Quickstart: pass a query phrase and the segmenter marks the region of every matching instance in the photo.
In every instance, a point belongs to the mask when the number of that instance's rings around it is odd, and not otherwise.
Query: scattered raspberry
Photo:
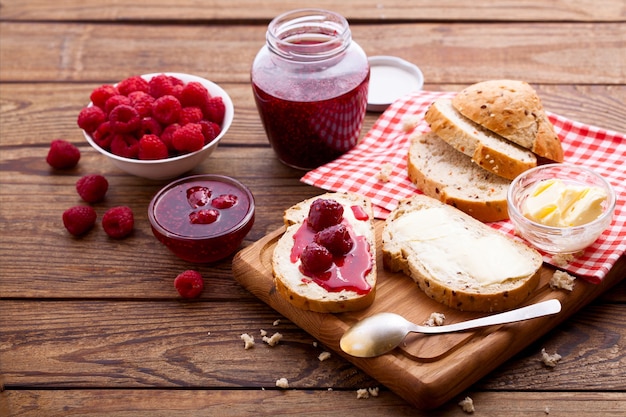
[[[132,107],[134,107],[140,117],[147,117],[151,116],[152,112],[152,105],[155,100],[151,95],[142,91],[134,91],[128,95]]]
[[[93,227],[96,221],[97,215],[95,210],[90,206],[75,206],[68,209],[63,213],[62,217],[64,225],[70,234],[77,236],[83,235]]]
[[[343,217],[343,206],[337,201],[330,199],[317,199],[311,204],[308,216],[308,222],[315,232],[340,223]]]
[[[320,273],[329,269],[333,263],[333,257],[329,250],[326,247],[322,246],[315,242],[310,242],[303,250],[300,257],[303,272],[308,273]]]
[[[194,107],[203,108],[207,105],[210,95],[208,91],[201,83],[195,81],[191,81],[182,88],[180,99],[181,103],[184,107]]]
[[[109,184],[107,180],[104,176],[96,174],[92,174],[81,177],[76,183],[76,189],[81,198],[88,203],[94,203],[103,200],[108,189]]]
[[[218,124],[218,125],[222,125],[225,115],[225,106],[222,97],[216,96],[209,98],[204,109],[205,116],[208,120]]]
[[[61,139],[52,140],[46,160],[49,165],[57,169],[69,169],[73,168],[77,165],[81,155],[79,149],[71,143]]]
[[[119,95],[119,92],[115,86],[107,84],[105,84],[93,90],[90,97],[91,102],[96,106],[104,110],[105,108],[106,101],[113,96]]]
[[[103,110],[99,107],[95,106],[90,106],[82,109],[78,116],[77,123],[80,128],[84,130],[90,134],[95,131],[96,131],[99,126],[106,121],[107,116]]]
[[[354,242],[347,228],[344,224],[337,224],[324,229],[316,233],[314,237],[315,242],[327,248],[334,256],[342,256],[348,253],[352,249]]]
[[[198,107],[185,107],[181,109],[179,120],[179,124],[184,125],[190,123],[197,123],[203,120],[203,115],[202,110]]]
[[[174,285],[179,294],[184,298],[194,298],[198,297],[204,288],[204,282],[202,277],[200,273],[194,270],[186,270],[177,276],[174,281]]]
[[[133,136],[126,134],[115,134],[111,142],[110,151],[115,155],[127,158],[137,158],[139,150],[139,141]]]
[[[111,124],[111,129],[116,133],[130,133],[141,128],[141,120],[136,109],[129,105],[121,104],[112,109],[109,115],[109,120]]]
[[[126,206],[116,206],[118,207],[113,207],[106,211],[102,219],[102,226],[107,235],[112,238],[119,239],[126,237],[133,231],[134,223],[134,218],[132,210]]]
[[[212,206],[218,209],[227,209],[233,207],[237,203],[238,199],[236,195],[230,194],[222,194],[212,200],[211,203]]]
[[[123,105],[132,106],[131,103],[130,99],[126,96],[120,95],[116,95],[111,97],[106,101],[105,105],[104,110],[107,115],[110,115],[111,111],[116,107],[120,105]]]
[[[139,142],[138,157],[142,160],[154,160],[167,158],[169,153],[167,146],[164,144],[158,136],[149,134],[142,137]]]
[[[121,94],[127,96],[136,91],[141,91],[147,93],[149,92],[149,86],[147,81],[140,76],[133,76],[128,78],[127,78],[118,83],[117,88]]]
[[[204,145],[204,136],[202,132],[202,128],[199,124],[191,123],[181,127],[174,132],[172,136],[172,144],[175,149],[181,152],[193,152],[201,149]]]
[[[170,95],[166,95],[155,100],[152,106],[152,113],[154,118],[161,123],[167,125],[178,122],[182,107],[179,100],[175,97]]]
[[[214,209],[202,209],[197,211],[189,213],[189,219],[192,224],[211,224],[218,220],[219,216],[219,212]]]

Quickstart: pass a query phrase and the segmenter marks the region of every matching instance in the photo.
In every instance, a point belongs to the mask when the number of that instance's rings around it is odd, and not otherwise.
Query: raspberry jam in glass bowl
[[[168,184],[155,195],[149,204],[148,215],[154,236],[179,258],[193,263],[208,263],[220,260],[232,254],[238,247],[253,226],[255,215],[254,197],[247,187],[235,179],[225,176],[208,174],[186,177]]]

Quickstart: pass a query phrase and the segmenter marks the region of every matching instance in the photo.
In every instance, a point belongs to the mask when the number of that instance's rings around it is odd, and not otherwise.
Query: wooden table
[[[418,411],[382,386],[379,397],[357,400],[356,389],[380,385],[336,354],[322,362],[317,357],[324,349],[313,338],[250,294],[232,279],[231,259],[197,268],[206,278],[207,287],[199,301],[182,302],[173,286],[173,278],[190,265],[173,257],[152,237],[146,214],[147,203],[163,183],[124,175],[85,143],[75,118],[94,87],[136,74],[167,71],[191,73],[219,82],[232,96],[236,110],[234,124],[216,152],[193,172],[210,172],[234,176],[251,187],[258,204],[256,223],[243,245],[250,245],[281,225],[280,213],[288,206],[322,191],[299,182],[301,172],[282,166],[270,149],[253,102],[249,78],[250,64],[264,41],[266,25],[273,16],[301,5],[294,1],[164,1],[106,2],[89,0],[54,2],[3,0],[0,10],[0,335],[0,416],[132,415],[137,416],[347,415],[378,416],[466,415],[456,403],[468,394],[474,401],[477,415],[626,415],[626,280],[445,405],[433,412]],[[369,55],[396,55],[418,64],[425,74],[425,89],[455,91],[480,80],[508,77],[527,80],[537,89],[548,110],[582,122],[626,133],[626,5],[622,0],[528,1],[519,2],[461,1],[322,1],[315,4],[341,13],[350,20],[354,38]],[[73,187],[77,178],[88,173],[104,173],[111,185],[106,201],[95,205],[100,215],[113,205],[129,205],[137,215],[133,236],[121,241],[109,240],[100,227],[80,239],[70,237],[61,224],[61,212],[80,201]],[[64,138],[78,145],[83,154],[78,168],[59,174],[44,162],[51,139]],[[260,342],[254,349],[244,350],[241,333],[258,334],[260,329],[284,334],[280,344],[272,348]],[[564,357],[555,369],[547,369],[538,361],[541,349],[558,352]],[[277,389],[274,382],[283,376],[289,379],[290,390]],[[367,114],[364,132],[376,121],[377,114]],[[626,274],[624,257],[611,273]]]

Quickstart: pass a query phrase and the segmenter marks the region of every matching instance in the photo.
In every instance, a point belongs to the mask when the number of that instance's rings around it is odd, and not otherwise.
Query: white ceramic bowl
[[[83,131],[84,136],[91,146],[106,157],[117,167],[130,174],[144,178],[156,180],[171,179],[191,170],[207,158],[217,147],[220,141],[229,129],[232,123],[234,115],[234,108],[232,100],[225,90],[213,82],[197,76],[181,73],[164,73],[178,78],[186,83],[193,81],[201,83],[209,92],[213,96],[218,96],[222,97],[226,110],[220,133],[213,141],[207,144],[201,149],[197,151],[174,157],[158,160],[143,160],[120,157],[98,146],[87,132]],[[149,80],[153,77],[163,73],[142,74],[143,79]]]
[[[534,246],[539,249],[552,254],[566,254],[579,252],[594,242],[611,223],[616,205],[616,194],[612,187],[603,177],[591,170],[586,168],[569,164],[550,164],[537,167],[524,172],[514,179],[509,187],[507,196],[509,217],[515,227],[517,233]],[[522,213],[522,207],[529,192],[538,181],[557,178],[567,183],[600,187],[605,190],[608,196],[603,205],[603,212],[596,220],[579,226],[565,227],[554,227],[541,224],[526,218]]]

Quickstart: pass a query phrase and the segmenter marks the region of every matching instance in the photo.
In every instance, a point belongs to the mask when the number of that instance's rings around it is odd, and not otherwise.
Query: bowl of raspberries
[[[171,179],[193,169],[213,152],[232,123],[234,112],[233,103],[226,91],[213,82],[197,76],[180,73],[154,73],[128,77],[116,84],[106,84],[94,89],[90,95],[91,102],[79,112],[77,123],[89,144],[95,149],[109,158],[114,165],[126,172],[137,176],[155,180]]]

